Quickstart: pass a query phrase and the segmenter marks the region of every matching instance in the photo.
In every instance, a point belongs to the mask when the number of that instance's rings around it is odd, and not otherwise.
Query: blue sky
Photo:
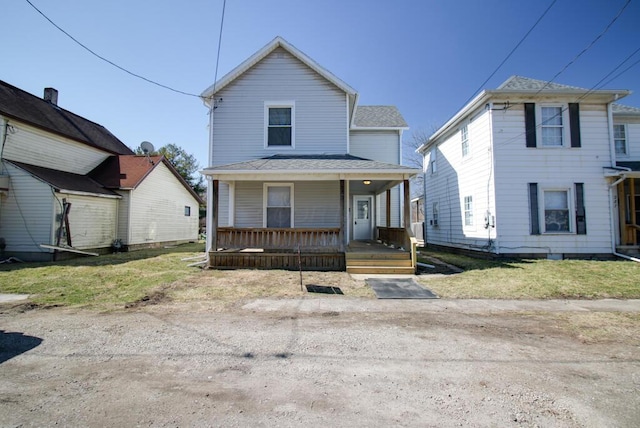
[[[493,0],[322,0],[227,0],[218,74],[220,78],[279,34],[360,92],[360,104],[395,104],[412,128],[404,136],[411,140],[413,131],[430,132],[462,107],[553,1]],[[23,0],[4,1],[0,38],[3,42],[0,64],[0,79],[39,96],[47,85],[59,90],[59,105],[103,125],[133,149],[146,139],[157,147],[174,142],[196,156],[204,168],[208,154],[207,111],[198,98],[177,94],[135,78],[94,57],[57,30]],[[199,94],[214,82],[222,0],[113,0],[102,2],[79,0],[31,0],[44,14],[91,49],[128,70],[179,90]],[[545,80],[551,79],[602,32],[628,0],[557,0],[543,20],[484,88],[494,88],[514,74]],[[609,31],[554,82],[590,88],[640,47],[640,1],[631,2]],[[606,86],[635,91],[620,103],[640,107],[640,63]],[[619,71],[640,60],[639,51]]]

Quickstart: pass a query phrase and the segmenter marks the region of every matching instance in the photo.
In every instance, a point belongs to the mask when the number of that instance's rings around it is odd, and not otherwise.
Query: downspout
[[[618,184],[622,182],[627,178],[626,173],[623,172],[618,179],[609,185],[610,220],[611,236],[611,244],[612,254],[618,257],[640,263],[640,259],[616,252],[616,234],[614,216],[617,210],[614,210],[614,201],[613,194]],[[610,146],[611,166],[616,168],[620,168],[615,165],[615,148],[613,134],[613,123],[612,106],[610,102],[607,105],[608,133]],[[630,171],[629,167],[624,169],[626,169]]]

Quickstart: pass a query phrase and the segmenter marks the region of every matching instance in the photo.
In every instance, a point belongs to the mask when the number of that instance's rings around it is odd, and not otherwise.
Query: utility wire
[[[166,85],[157,82],[130,71],[106,58],[98,54],[75,38],[70,34],[55,23],[40,10],[29,0],[25,0],[28,4],[56,28],[80,46],[96,57],[130,75],[152,84],[177,93],[188,96],[200,98],[199,95],[175,89]]]
[[[216,58],[216,62],[214,78],[214,85],[213,89],[212,94],[215,94],[215,86],[217,82],[218,71],[220,54],[221,48],[221,44],[223,32],[224,20],[226,5],[226,0],[224,0],[223,3],[219,36],[217,54]]]
[[[525,40],[529,35],[533,31],[554,5],[558,0],[553,0],[552,2],[527,32],[509,53],[482,84],[476,89],[468,99],[464,102],[462,106],[466,105],[487,83],[498,71],[506,62]]]
[[[586,47],[579,53],[561,69],[557,74],[544,85],[539,89],[535,95],[537,95],[541,92],[561,74],[585,53],[592,48],[595,43],[608,31],[621,15],[627,7],[630,4],[631,0],[627,0],[626,2],[617,14],[601,33]]]

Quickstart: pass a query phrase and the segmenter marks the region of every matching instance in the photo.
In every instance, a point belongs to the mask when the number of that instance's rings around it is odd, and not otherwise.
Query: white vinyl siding
[[[71,235],[72,246],[78,249],[90,249],[109,248],[116,237],[116,223],[118,204],[118,199],[87,196],[72,195],[60,193],[57,193],[58,201],[65,199],[71,206],[69,212],[69,220]],[[56,203],[56,215],[60,215],[62,211],[62,206]]]
[[[49,251],[41,249],[38,245],[42,243],[52,245],[54,233],[53,229],[54,219],[54,200],[51,187],[22,170],[5,162],[3,162],[5,170],[10,176],[9,190],[7,196],[2,196],[2,212],[0,216],[0,237],[5,239],[7,253],[49,253]]]
[[[602,105],[595,105],[580,103],[581,150],[559,150],[554,147],[539,147],[535,150],[527,149],[525,142],[525,126],[523,106],[515,105],[508,109],[493,111],[494,167],[496,199],[496,226],[498,246],[501,253],[609,253],[611,249],[611,226],[608,184],[603,175],[604,168],[611,165],[611,155],[606,107]],[[572,189],[576,182],[584,183],[587,235],[565,234],[544,234],[543,214],[539,214],[541,235],[530,235],[528,183],[538,183],[540,198],[544,189]],[[539,205],[542,210],[543,199],[539,199]],[[569,214],[573,221],[575,215],[573,211]]]
[[[86,174],[102,163],[110,154],[100,150],[72,140],[46,132],[30,126],[10,120],[13,131],[8,132],[2,156],[6,159],[57,170],[79,174]]]
[[[399,131],[351,131],[350,136],[350,153],[351,155],[382,162],[396,164],[401,164],[400,153]]]
[[[311,228],[340,227],[340,200],[339,181],[303,181],[293,183],[294,215],[294,226],[300,228]],[[264,198],[262,182],[238,181],[235,185],[235,217],[234,222],[236,228],[258,228],[263,227],[263,202]],[[280,183],[284,186],[288,183]]]
[[[184,187],[164,164],[159,164],[131,194],[130,235],[131,239],[129,245],[165,242],[197,240],[198,234],[198,215],[184,216],[184,206],[190,206],[192,213],[198,212],[198,203],[188,190]]]
[[[265,147],[265,102],[276,100],[289,100],[295,102],[295,149],[289,149],[288,153],[305,154],[329,153],[342,154],[347,152],[348,131],[345,119],[347,115],[347,99],[344,92],[282,49],[276,49],[215,96],[224,99],[214,111],[213,146],[210,163],[214,166],[274,155],[274,149]]]
[[[473,156],[463,157],[461,146],[461,137],[459,128],[454,129],[437,142],[437,147],[432,147],[426,154],[424,164],[428,166],[426,174],[426,192],[428,201],[437,202],[437,225],[432,221],[427,224],[427,243],[438,245],[451,246],[463,248],[471,246],[475,248],[489,245],[488,239],[495,239],[495,228],[486,229],[479,224],[476,218],[473,226],[465,225],[464,204],[464,197],[473,195],[473,214],[489,212],[495,213],[494,175],[491,167],[492,149],[489,127],[490,123],[489,116],[492,113],[482,108],[472,114],[467,123],[468,134],[473,137]],[[426,218],[434,219],[434,204],[427,204]],[[435,160],[437,166],[435,174],[430,173]]]

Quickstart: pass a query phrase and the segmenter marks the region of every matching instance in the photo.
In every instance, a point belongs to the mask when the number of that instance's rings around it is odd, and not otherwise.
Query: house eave
[[[102,198],[111,199],[120,199],[123,197],[119,195],[114,195],[102,194],[87,192],[77,191],[59,188],[54,188],[57,193],[72,195],[81,196],[85,196]]]
[[[200,171],[204,176],[223,181],[322,181],[345,180],[402,180],[409,179],[419,173],[419,170],[414,169],[388,170],[359,170],[355,171],[333,170],[293,170],[281,171],[277,170],[267,171],[262,171],[248,170],[244,171],[222,170],[206,170]]]

